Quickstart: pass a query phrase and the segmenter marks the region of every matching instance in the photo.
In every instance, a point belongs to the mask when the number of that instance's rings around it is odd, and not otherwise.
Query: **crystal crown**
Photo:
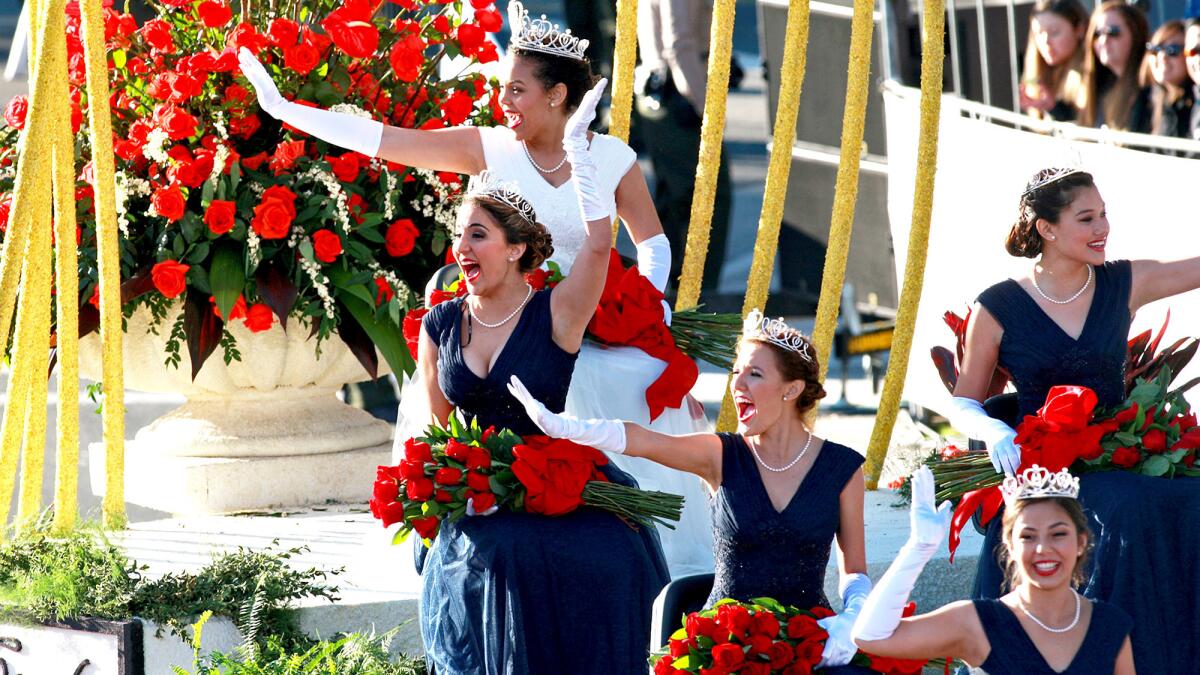
[[[1074,476],[1065,468],[1057,472],[1053,472],[1038,465],[1034,465],[1014,476],[1006,476],[1000,488],[1006,502],[1053,497],[1078,498],[1080,487],[1080,479]]]
[[[1033,182],[1027,186],[1021,196],[1026,196],[1035,191],[1045,186],[1056,182],[1071,175],[1084,172],[1081,168],[1075,167],[1069,167],[1065,168],[1056,168],[1050,169],[1050,173],[1039,180]]]
[[[572,35],[569,29],[561,30],[558,25],[551,23],[544,14],[538,19],[531,19],[529,13],[519,1],[515,0],[509,4],[508,11],[512,36],[509,43],[510,50],[514,48],[545,53],[583,61],[585,57],[585,50],[589,44],[588,40],[578,38]]]
[[[760,310],[754,308],[747,316],[743,324],[743,338],[762,339],[785,349],[799,354],[809,361],[813,361],[807,341],[799,331],[789,326],[782,318],[772,319],[764,316]]]
[[[529,223],[537,223],[536,213],[532,205],[520,192],[516,182],[503,180],[485,168],[479,175],[471,177],[468,188],[468,195],[485,196],[499,201],[517,210]]]

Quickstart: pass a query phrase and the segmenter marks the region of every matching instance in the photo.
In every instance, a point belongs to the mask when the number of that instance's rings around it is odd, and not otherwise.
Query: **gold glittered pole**
[[[638,0],[617,0],[615,45],[610,115],[609,134],[626,142],[629,140],[632,114],[634,70],[637,58],[637,28]],[[613,220],[613,240],[615,244],[619,226],[619,220]]]
[[[924,33],[922,55],[920,125],[914,198],[907,257],[902,290],[878,414],[868,447],[864,472],[868,489],[876,489],[889,446],[898,411],[909,360],[927,256],[937,158],[943,67],[944,0],[927,3],[924,7]]]
[[[789,6],[782,63],[779,79],[780,87],[772,140],[772,149],[764,190],[764,198],[742,312],[744,317],[752,309],[765,307],[777,249],[792,158],[791,154],[805,71],[809,29],[809,0],[791,0]],[[726,385],[725,395],[717,425],[719,431],[733,431],[736,427],[736,419],[729,387]]]
[[[701,131],[701,141],[686,244],[676,305],[676,310],[690,309],[698,305],[704,268],[709,246],[712,219],[723,141],[732,55],[732,40],[736,0],[717,0],[714,6],[711,27],[704,115]]]
[[[79,384],[78,323],[79,301],[78,255],[76,235],[74,145],[67,106],[63,106],[54,131],[54,202],[56,243],[55,251],[57,331],[58,394],[56,436],[57,440],[53,530],[61,534],[73,529],[77,516],[77,491],[79,467],[79,404],[77,392]],[[61,80],[59,91],[65,102],[69,95],[65,80]]]
[[[120,300],[120,256],[115,203],[114,160],[107,62],[104,41],[104,16],[101,0],[80,0],[82,34],[86,66],[86,86],[93,166],[100,283],[100,334],[102,349],[104,403],[102,416],[106,466],[106,485],[102,508],[106,527],[123,528],[126,522],[124,496],[124,398],[122,314]]]
[[[812,342],[816,349],[820,366],[820,377],[823,382],[827,372],[831,349],[838,316],[852,229],[858,186],[858,178],[869,83],[870,54],[873,28],[873,0],[854,0],[846,96],[843,120],[839,167],[837,175],[834,203]],[[817,412],[814,406],[809,415],[810,424]]]

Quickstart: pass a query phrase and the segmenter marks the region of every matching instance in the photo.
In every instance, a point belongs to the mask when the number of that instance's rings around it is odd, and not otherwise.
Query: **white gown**
[[[677,434],[712,431],[711,425],[701,411],[695,419],[684,401],[680,408],[668,408],[651,424],[644,395],[647,387],[656,380],[667,364],[634,347],[609,347],[585,341],[578,358],[567,398],[566,412],[581,418],[618,419],[633,422],[664,433]],[[572,179],[555,188],[532,166],[510,128],[480,128],[487,168],[504,180],[516,181],[552,237],[555,251],[552,257],[566,275],[586,239]],[[672,578],[713,571],[712,533],[707,491],[700,478],[639,458],[609,455],[610,461],[636,478],[642,488],[684,495],[684,514],[674,530],[658,528]],[[599,170],[599,183],[608,195],[612,217],[616,217],[615,190],[637,156],[625,143],[611,136],[595,134],[590,148]],[[402,440],[421,432],[431,416],[415,381],[404,384],[399,413],[394,458],[402,456]]]

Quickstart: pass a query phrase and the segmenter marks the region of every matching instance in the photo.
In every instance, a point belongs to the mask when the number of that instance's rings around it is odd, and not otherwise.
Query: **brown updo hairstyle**
[[[1046,497],[1034,499],[1015,500],[1010,504],[1006,503],[1002,523],[1002,542],[997,551],[997,558],[1001,566],[1005,571],[1005,579],[1007,590],[1013,590],[1019,584],[1018,561],[1009,556],[1009,546],[1012,539],[1015,523],[1020,514],[1030,505],[1046,502],[1054,503],[1065,511],[1077,534],[1085,537],[1082,554],[1076,560],[1071,576],[1071,585],[1077,588],[1085,581],[1083,574],[1086,568],[1092,544],[1092,537],[1086,516],[1078,500],[1066,497]]]
[[[477,207],[487,212],[498,224],[509,244],[526,244],[525,250],[518,262],[519,270],[524,273],[535,269],[554,253],[551,236],[545,226],[538,222],[528,220],[519,210],[504,202],[484,194],[470,194],[463,198],[463,207]]]
[[[789,339],[799,339],[807,347],[807,352],[797,352],[786,349],[762,337],[751,335],[743,336],[742,342],[754,342],[767,346],[775,356],[775,361],[785,381],[800,380],[804,382],[804,388],[800,395],[794,400],[798,413],[803,414],[810,410],[818,401],[827,395],[819,378],[816,349],[809,339],[796,329],[789,327],[786,334]]]
[[[513,46],[510,50],[513,56],[521,58],[532,65],[535,76],[547,91],[561,82],[567,88],[567,94],[564,103],[566,112],[572,112],[577,108],[585,94],[594,87],[598,79],[593,73],[590,60],[560,56]]]
[[[1016,257],[1036,258],[1042,253],[1043,241],[1035,222],[1040,218],[1050,223],[1057,223],[1061,214],[1074,200],[1081,189],[1096,187],[1091,174],[1080,171],[1036,188],[1032,188],[1063,169],[1048,168],[1038,172],[1032,177],[1020,199],[1019,217],[1008,235],[1005,246],[1008,253]]]

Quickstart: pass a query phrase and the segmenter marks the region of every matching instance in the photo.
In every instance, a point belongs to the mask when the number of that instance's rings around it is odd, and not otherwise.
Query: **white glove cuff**
[[[868,596],[872,588],[872,582],[866,574],[860,573],[855,573],[847,575],[841,575],[839,583],[839,593],[843,602],[843,612],[857,614]]]
[[[947,419],[955,428],[970,437],[982,440],[991,445],[1010,435],[1015,435],[1013,429],[1003,422],[987,415],[985,410],[980,402],[970,398],[962,397],[952,397],[949,403]]]
[[[305,106],[290,101],[272,107],[271,114],[278,119],[302,131],[334,145],[372,157],[376,157],[381,144],[384,125],[376,120],[363,118],[358,116]]]
[[[606,453],[615,454],[624,454],[627,444],[625,425],[622,421],[599,419],[581,420],[563,416],[567,429],[563,437],[583,445],[587,445]]]
[[[645,277],[660,291],[664,291],[669,280],[672,257],[672,253],[669,239],[661,233],[636,244],[637,261],[639,272]]]

